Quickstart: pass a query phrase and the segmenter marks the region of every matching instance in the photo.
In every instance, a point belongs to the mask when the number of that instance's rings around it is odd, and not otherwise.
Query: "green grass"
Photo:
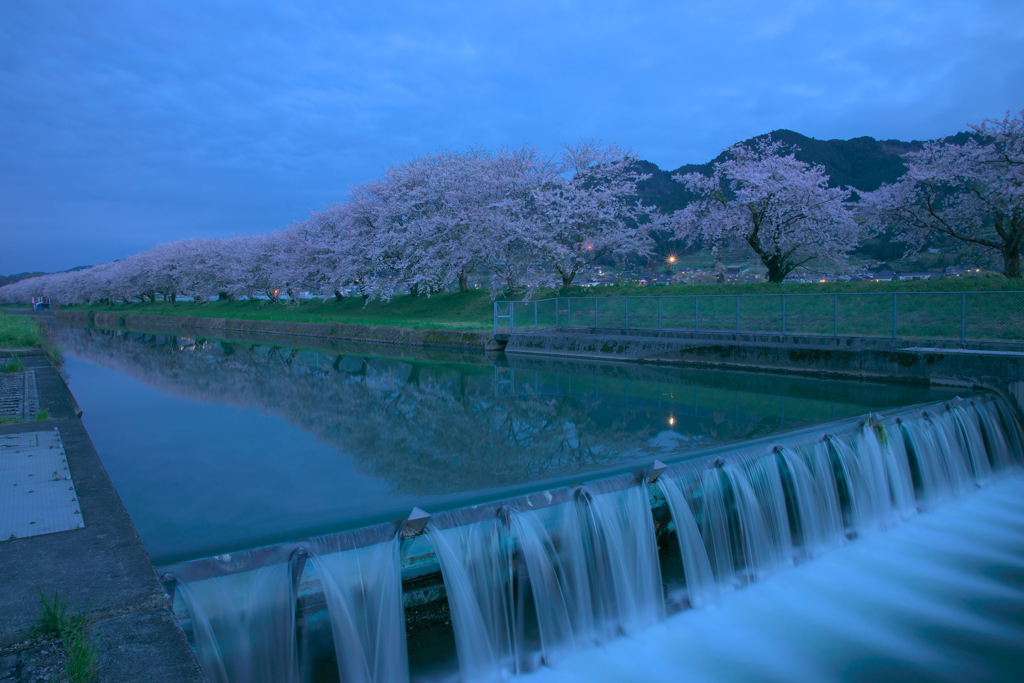
[[[558,319],[559,326],[646,329],[667,329],[800,335],[950,340],[989,341],[1024,342],[1024,294],[998,291],[939,292],[935,293],[887,291],[875,292],[786,292],[785,302],[780,295],[751,297],[737,296],[733,293],[700,296],[667,294],[660,297],[638,297],[607,299],[597,297],[577,298],[559,302]],[[515,329],[554,327],[556,316],[554,300],[514,306]],[[961,321],[961,313],[965,305],[966,317]],[[894,304],[896,312],[895,330],[893,323]]]
[[[32,420],[39,422],[51,420],[49,409],[43,409],[36,413]],[[0,416],[0,425],[7,424],[11,424],[23,422],[22,418],[10,416]]]
[[[42,325],[31,318],[20,314],[9,314],[0,312],[0,349],[39,348],[44,349],[50,361],[57,367],[61,367],[62,359],[59,349],[52,343]],[[16,362],[20,365],[20,361],[13,358],[7,363]],[[17,369],[8,371],[19,371]]]
[[[21,363],[17,355],[12,355],[12,357],[4,363],[0,365],[0,373],[7,373],[20,372],[24,371],[24,367]]]
[[[375,300],[365,305],[361,298],[353,297],[341,301],[313,299],[304,301],[297,305],[264,301],[216,301],[205,304],[159,302],[67,307],[63,309],[150,315],[186,316],[291,322],[340,323],[420,329],[467,330],[483,331],[493,328],[493,304],[488,294],[480,289],[465,293],[438,293],[429,297],[400,295],[387,302]],[[802,293],[944,291],[942,292],[1024,290],[1024,281],[965,278],[925,281],[870,283],[810,283],[649,286],[573,287],[556,290],[543,290],[534,294],[534,300],[560,296],[584,297],[671,296]]]
[[[86,636],[87,622],[87,612],[76,610],[73,615],[67,604],[60,601],[58,592],[51,601],[39,588],[41,603],[40,620],[36,634],[41,637],[52,637],[61,639],[67,656],[65,670],[68,680],[74,683],[88,683],[95,679],[97,667],[97,648]]]
[[[419,329],[464,330],[487,330],[492,326],[492,304],[486,292],[472,291],[465,293],[440,293],[427,296],[397,296],[389,302],[374,300],[365,305],[361,298],[353,297],[340,301],[313,299],[294,305],[284,302],[275,304],[267,301],[216,301],[205,304],[186,302],[171,303],[167,302],[121,304],[103,306],[71,307],[67,310],[109,311],[126,314],[185,316],[290,322],[339,323]]]
[[[41,325],[26,315],[0,313],[0,349],[25,348],[48,348],[48,341]]]

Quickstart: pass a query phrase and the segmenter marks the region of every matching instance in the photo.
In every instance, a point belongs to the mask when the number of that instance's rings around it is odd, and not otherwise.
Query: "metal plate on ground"
[[[14,539],[82,528],[84,523],[62,442],[56,429],[15,434],[0,434],[0,542]]]
[[[34,370],[27,370],[22,372],[0,373],[0,417],[11,418],[17,421],[33,419],[38,411],[38,398]]]

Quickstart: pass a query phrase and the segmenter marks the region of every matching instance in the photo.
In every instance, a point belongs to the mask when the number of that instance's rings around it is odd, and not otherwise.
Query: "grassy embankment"
[[[135,314],[266,320],[289,322],[342,323],[417,329],[468,330],[490,330],[493,324],[493,305],[487,292],[479,290],[466,293],[442,293],[429,296],[397,296],[389,302],[374,300],[365,305],[362,299],[354,297],[340,301],[313,299],[295,305],[285,302],[275,304],[264,301],[216,301],[205,304],[160,302],[68,307],[69,309]],[[572,287],[567,290],[545,290],[534,296],[534,300],[558,296],[587,297],[656,296],[690,297],[694,295],[809,294],[858,293],[992,291],[1024,291],[1024,282],[1003,279],[963,279],[904,282],[744,284],[657,286]],[[787,316],[797,311],[787,310]]]
[[[0,312],[0,350],[39,348],[44,349],[53,361],[57,361],[58,355],[57,350],[50,341],[42,327],[39,323],[27,316]]]
[[[39,323],[26,316],[8,314],[0,312],[0,350],[41,348],[46,350],[48,356],[56,364],[60,362],[59,352],[52,344]],[[22,372],[24,368],[18,356],[14,354],[7,358],[0,359],[0,373],[15,372]],[[49,420],[49,410],[42,410],[36,414],[35,419],[39,421]],[[0,416],[0,424],[4,424],[17,421],[19,419]]]

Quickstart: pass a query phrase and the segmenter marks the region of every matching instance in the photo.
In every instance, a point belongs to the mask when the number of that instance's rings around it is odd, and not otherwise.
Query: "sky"
[[[349,187],[378,176],[389,165],[445,149],[534,146],[550,155],[563,144],[591,137],[626,147],[667,170],[709,160],[734,142],[784,127],[815,138],[930,139],[966,130],[968,124],[1024,110],[1024,1],[717,1],[571,2],[559,0],[466,2],[386,0],[377,3],[147,0],[3,0],[0,4],[0,274],[60,270],[124,258],[160,243],[193,237],[226,237],[281,230],[327,204],[344,200]]]

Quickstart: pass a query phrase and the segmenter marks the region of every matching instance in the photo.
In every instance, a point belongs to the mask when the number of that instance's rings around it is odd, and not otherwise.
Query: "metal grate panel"
[[[62,442],[57,429],[45,431],[0,435],[0,541],[65,531],[85,527]]]

